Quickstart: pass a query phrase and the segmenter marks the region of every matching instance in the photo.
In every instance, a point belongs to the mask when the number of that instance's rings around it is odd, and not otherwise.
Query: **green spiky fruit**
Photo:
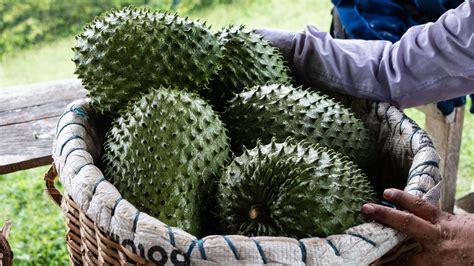
[[[285,64],[282,56],[278,50],[260,36],[242,26],[240,27],[231,27],[225,28],[217,33],[223,52],[221,64],[222,68],[211,82],[211,90],[204,93],[211,93],[205,96],[216,109],[220,111],[224,108],[225,103],[233,97],[235,93],[241,92],[244,88],[273,83],[287,84],[292,82],[289,69]]]
[[[305,140],[314,144],[318,143],[331,148],[348,156],[364,169],[368,168],[369,164],[374,161],[376,153],[376,143],[362,122],[358,119],[346,108],[330,99],[315,92],[311,92],[298,88],[280,85],[267,85],[254,87],[239,94],[231,101],[223,117],[229,131],[233,149],[236,154],[240,154],[243,145],[249,148],[253,148],[259,138],[263,143],[267,143],[274,137],[283,142],[289,135],[297,140]]]
[[[221,54],[217,37],[202,23],[166,13],[156,12],[130,7],[118,11],[112,10],[97,18],[84,28],[84,32],[76,37],[74,61],[76,65],[76,74],[81,78],[93,106],[101,112],[112,116],[120,109],[126,106],[127,101],[140,93],[153,86],[178,87],[190,90],[200,90],[205,88],[211,76],[216,73],[220,66],[218,62]]]
[[[374,196],[373,190],[365,174],[345,156],[326,147],[304,143],[293,144],[289,142],[277,143],[273,141],[267,145],[259,145],[251,150],[247,150],[227,167],[218,188],[218,207],[223,226],[227,234],[241,234],[249,236],[285,236],[298,238],[313,237],[322,237],[343,232],[347,228],[363,222],[363,218],[359,211],[362,205],[373,200]]]
[[[228,153],[228,142],[225,130],[222,123],[208,104],[190,92],[161,88],[151,92],[129,106],[123,114],[113,122],[112,128],[107,135],[104,159],[107,165],[106,176],[117,188],[121,192],[122,196],[136,206],[139,210],[144,211],[166,223],[183,229],[193,234],[200,235],[201,227],[207,190],[212,178],[227,159]]]

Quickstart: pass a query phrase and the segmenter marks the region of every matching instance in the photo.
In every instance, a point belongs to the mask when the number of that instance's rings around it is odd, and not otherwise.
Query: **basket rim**
[[[331,235],[325,238],[316,237],[300,239],[276,236],[255,237],[249,238],[253,241],[265,240],[278,241],[283,239],[286,241],[294,241],[302,250],[307,248],[303,242],[312,242],[324,239],[326,244],[333,250],[336,256],[340,256],[340,252],[336,246],[331,242],[331,239],[344,235],[357,238],[365,242],[374,248],[382,248],[369,238],[359,234],[357,228],[369,225],[376,228],[386,234],[397,239],[397,245],[406,237],[395,230],[387,227],[381,227],[380,224],[373,222],[367,222],[347,229],[344,234]],[[68,106],[58,122],[58,130],[60,125],[68,118],[71,120],[65,124],[70,126],[73,121],[79,121],[85,124],[88,118],[86,109],[89,108],[87,102],[83,100],[76,100]],[[178,248],[171,240],[173,234],[181,233],[190,238],[190,243],[188,246],[187,253],[192,254],[188,251],[200,241],[210,238],[219,237],[219,235],[213,235],[207,236],[202,239],[198,239],[178,228],[165,225],[166,229],[169,233],[168,243],[173,249]],[[54,162],[60,174],[67,166],[67,157],[59,156],[54,152],[53,155],[55,155]],[[103,177],[93,185],[95,192],[106,187],[114,186]],[[58,143],[60,134],[68,132],[61,129],[57,131],[52,151],[57,151],[59,145],[63,151],[66,143]],[[133,205],[124,199],[119,194],[120,198],[116,198],[112,210],[112,212],[124,202],[126,202],[131,206],[136,209]],[[147,215],[146,213],[142,213],[137,210],[135,217],[129,217],[130,222],[136,225],[139,215]],[[69,151],[68,156],[75,151],[81,151],[88,154],[92,159],[92,156],[87,149],[82,149],[74,148]],[[393,106],[386,103],[377,104],[377,108],[384,107],[388,110]],[[95,167],[100,173],[100,170],[94,164],[89,162],[87,165],[83,165],[81,168]],[[64,190],[75,202],[74,195],[70,195],[68,191],[70,187],[64,184]],[[85,130],[88,135],[89,133],[86,126],[83,125],[76,128],[79,130]],[[110,228],[102,228],[99,224],[98,227],[105,232],[110,233]],[[159,223],[162,221],[148,215]],[[68,143],[71,137],[66,137]],[[187,252],[183,249],[180,249],[180,252]],[[438,181],[431,189],[438,185]],[[432,148],[436,152],[434,148],[430,147],[425,147],[429,149]],[[87,212],[82,207],[81,208],[82,211]],[[93,217],[89,217],[96,223]],[[422,190],[422,195],[426,195]],[[90,204],[90,201],[84,204]],[[261,248],[258,248],[260,253]]]

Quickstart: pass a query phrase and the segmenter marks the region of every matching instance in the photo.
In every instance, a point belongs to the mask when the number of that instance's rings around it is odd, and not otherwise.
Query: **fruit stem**
[[[249,218],[252,220],[260,222],[268,219],[268,207],[262,204],[256,204],[252,206],[251,207],[249,211]]]

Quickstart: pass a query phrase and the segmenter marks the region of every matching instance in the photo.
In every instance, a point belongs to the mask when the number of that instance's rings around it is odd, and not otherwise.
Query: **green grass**
[[[52,80],[72,78],[76,76],[73,73],[75,68],[74,64],[71,60],[73,53],[71,49],[74,43],[74,38],[71,37],[51,43],[42,45],[38,47],[19,52],[12,56],[6,55],[4,60],[0,64],[0,88],[4,87],[27,84]]]
[[[463,133],[461,146],[460,163],[459,167],[458,176],[456,196],[459,198],[470,192],[474,192],[474,114],[469,113],[467,109],[465,112]],[[471,106],[472,102],[468,100],[468,106]]]
[[[47,168],[41,168],[0,176],[0,224],[9,219],[14,222],[11,233],[10,242],[15,253],[15,263],[21,265],[43,265],[68,264],[67,253],[64,239],[65,231],[61,210],[43,193],[43,175]],[[231,24],[237,25],[244,24],[252,28],[274,28],[298,31],[302,30],[305,25],[310,24],[317,26],[320,30],[329,30],[331,1],[289,0],[243,0],[238,3],[227,5],[221,5],[189,14],[190,18],[207,20],[216,29]],[[27,50],[18,52],[13,56],[6,56],[4,61],[0,62],[0,87],[12,86],[58,79],[74,78],[74,65],[70,60],[73,54],[71,48],[75,42],[72,36],[52,43],[46,44]],[[474,189],[474,128],[474,116],[466,113],[457,195],[460,196]],[[413,109],[406,112],[422,125],[424,121],[423,115]]]
[[[66,230],[60,207],[55,205],[52,200],[48,197],[44,191],[44,186],[43,177],[47,170],[47,166],[34,169],[5,175],[0,175],[0,203],[0,225],[9,220],[13,221],[9,239],[14,255],[14,259],[15,265],[67,265],[68,257],[65,244],[65,238]]]
[[[330,11],[332,6],[330,1],[294,0],[290,1],[286,0],[261,0],[257,1],[247,0],[243,0],[227,5],[221,5],[213,8],[191,13],[190,18],[204,18],[215,30],[230,24],[235,25],[245,24],[250,28],[272,28],[296,31],[300,31],[308,24],[317,26],[319,29],[327,31],[329,30],[331,18]]]

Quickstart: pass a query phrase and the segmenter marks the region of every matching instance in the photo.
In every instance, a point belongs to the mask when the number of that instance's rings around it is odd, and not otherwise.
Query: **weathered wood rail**
[[[52,162],[51,154],[54,131],[57,121],[67,104],[76,99],[85,97],[86,93],[79,80],[73,79],[0,89],[0,174],[3,174],[49,164]],[[442,158],[440,165],[445,184],[440,203],[444,210],[452,211],[454,206],[457,174],[463,122],[463,108],[457,108],[455,112],[449,116],[445,117],[438,111],[435,105],[428,105],[418,108],[426,114],[426,129],[433,139],[434,143]]]
[[[66,106],[73,100],[85,97],[86,93],[79,80],[63,80],[58,81],[0,89],[0,174],[3,174],[49,164],[51,163],[52,143],[56,123]]]

